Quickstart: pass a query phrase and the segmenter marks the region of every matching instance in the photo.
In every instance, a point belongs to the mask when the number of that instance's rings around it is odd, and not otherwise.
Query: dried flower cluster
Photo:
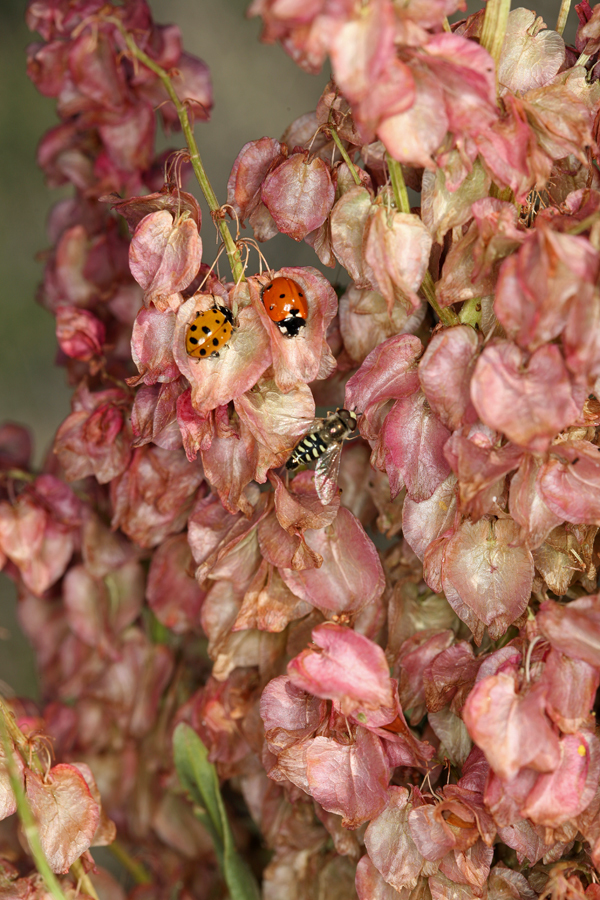
[[[12,702],[15,719],[5,716],[0,771],[0,899],[42,900],[49,894],[19,845],[13,817],[23,784],[45,856],[66,894],[123,900],[125,890],[93,863],[88,848],[111,843],[138,883],[131,900],[227,896],[207,823],[196,817],[173,767],[172,732],[183,722],[200,737],[219,773],[235,841],[261,883],[263,900],[472,900],[600,900],[600,748],[593,709],[600,680],[600,605],[596,570],[600,505],[600,81],[600,8],[582,0],[575,48],[527,10],[488,0],[487,8],[450,26],[461,1],[254,0],[249,12],[263,17],[263,40],[276,41],[309,73],[330,59],[333,75],[315,110],[292,123],[281,137],[252,140],[239,151],[220,208],[194,151],[154,155],[155,116],[169,130],[208,117],[213,99],[207,67],[183,51],[178,27],[154,25],[146,0],[30,0],[26,19],[42,40],[28,49],[28,72],[41,93],[56,99],[60,123],[41,140],[38,159],[50,186],[72,184],[75,193],[53,208],[41,304],[55,315],[60,358],[74,387],[72,411],[60,427],[44,472],[31,472],[29,436],[15,424],[0,429],[0,561],[18,584],[20,620],[37,654],[45,703]],[[317,406],[355,411],[361,440],[344,447],[338,493],[323,503],[310,468],[290,478],[283,465],[313,423]],[[319,269],[306,267],[249,275],[249,240],[230,237],[227,213],[265,242],[279,232],[310,244],[324,267],[343,266],[350,281],[340,297]],[[233,281],[218,278],[203,254],[201,207],[180,183],[186,161],[194,166],[231,262]],[[263,303],[262,291],[275,275],[292,279],[308,302],[307,324],[291,337],[282,332]],[[227,309],[235,329],[215,357],[193,358],[185,347],[191,324],[216,305]],[[406,185],[420,194],[420,207],[410,209]]]

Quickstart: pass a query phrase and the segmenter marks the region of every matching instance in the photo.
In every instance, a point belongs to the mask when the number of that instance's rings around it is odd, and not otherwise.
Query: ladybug
[[[195,317],[188,326],[186,333],[186,350],[189,355],[195,358],[219,357],[219,350],[225,346],[231,337],[233,330],[233,315],[229,309],[218,304],[205,311],[196,311]]]
[[[302,288],[297,282],[288,277],[278,276],[261,291],[261,298],[270,319],[276,323],[282,333],[289,338],[295,337],[306,324],[308,313],[308,304]]]

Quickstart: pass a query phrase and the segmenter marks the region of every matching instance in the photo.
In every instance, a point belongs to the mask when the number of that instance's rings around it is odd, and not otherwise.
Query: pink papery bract
[[[141,382],[149,385],[159,382],[175,381],[181,374],[173,356],[173,341],[176,319],[175,312],[170,309],[160,311],[152,306],[140,310],[134,322],[131,341],[132,358],[138,369],[139,376],[128,379],[129,385],[136,385]]]
[[[239,217],[242,223],[257,207],[261,201],[260,192],[263,181],[271,169],[285,159],[284,152],[285,148],[275,139],[264,137],[258,140],[246,143],[239,152],[234,163],[227,185],[227,200]]]
[[[297,241],[304,239],[308,234],[321,226],[331,211],[335,196],[335,189],[330,167],[321,159],[317,157],[309,161],[309,154],[306,152],[293,154],[266,177],[261,187],[261,198],[275,222],[279,231],[289,235]]]
[[[405,399],[396,402],[385,420],[380,439],[381,451],[384,457],[386,471],[389,477],[392,499],[406,485],[408,497],[418,502],[429,499],[437,488],[446,478],[450,472],[450,466],[442,450],[451,434],[431,410],[424,394],[420,390]]]
[[[453,431],[462,425],[471,424],[477,420],[477,414],[471,402],[469,387],[478,347],[478,340],[476,331],[468,326],[457,326],[453,328],[448,328],[433,335],[419,364],[419,376],[422,388],[433,411],[447,428]]]
[[[260,714],[264,724],[267,743],[271,752],[277,753],[315,733],[325,714],[325,702],[308,694],[294,684],[288,676],[278,676],[270,681],[262,693],[260,704]]]
[[[191,402],[197,413],[203,414],[234,399],[253,387],[272,362],[268,336],[262,324],[259,314],[252,307],[246,306],[239,311],[235,325],[236,329],[226,346],[219,348],[219,358],[196,359],[188,355],[185,348],[185,337],[187,329],[197,310],[203,311],[213,308],[216,302],[224,305],[221,299],[208,294],[198,294],[186,301],[178,311],[174,335],[173,349],[175,360],[181,372],[191,384]]]
[[[510,780],[523,768],[528,767],[539,772],[552,772],[559,766],[561,758],[559,740],[544,712],[545,690],[537,686],[530,687],[522,694],[517,693],[513,675],[502,673],[481,679],[467,698],[462,714],[469,733],[476,744],[483,750],[490,765],[501,778]]]
[[[505,38],[498,64],[498,80],[501,85],[515,93],[522,93],[550,82],[560,69],[565,59],[565,47],[563,39],[556,31],[540,30],[540,23],[536,21],[535,12],[520,8],[511,11],[508,18]]]
[[[203,479],[202,469],[198,464],[189,462],[182,450],[164,450],[153,445],[147,445],[134,451],[132,459],[127,471],[113,480],[110,487],[113,510],[112,526],[121,528],[130,538],[143,547],[153,547],[162,542],[168,535],[180,531],[185,525],[197,491]]]
[[[513,476],[510,483],[509,502],[509,510],[512,517],[521,527],[523,538],[531,550],[535,549],[541,545],[552,530],[562,522],[563,518],[551,510],[546,504],[541,493],[538,481],[538,475],[543,464],[543,457],[526,454],[521,463],[518,470]]]
[[[481,420],[495,430],[502,431],[513,442],[534,452],[544,452],[556,434],[575,421],[579,411],[574,399],[569,375],[558,347],[554,345],[543,345],[529,358],[515,345],[509,342],[500,342],[488,346],[478,360],[471,383],[471,398]]]
[[[205,595],[194,577],[194,564],[186,533],[168,538],[154,553],[149,570],[146,592],[148,603],[159,621],[178,635],[199,628],[200,611]]]
[[[402,515],[402,529],[405,540],[421,561],[428,546],[448,529],[452,527],[456,514],[456,477],[451,473],[446,480],[439,484],[429,499],[418,502],[408,497],[404,500]]]
[[[349,715],[359,706],[374,709],[393,706],[393,695],[389,671],[383,650],[367,638],[346,627],[326,623],[312,630],[312,638],[315,648],[306,650],[288,664],[288,674],[294,684],[308,692],[322,698],[336,700],[345,716]]]
[[[105,325],[89,311],[70,307],[58,307],[56,327],[57,339],[62,351],[71,358],[87,361],[101,354],[106,335]]]
[[[145,302],[148,306],[152,303],[158,309],[163,310],[172,306],[171,297],[186,288],[194,279],[200,267],[202,255],[202,244],[196,221],[189,217],[182,217],[175,221],[171,212],[165,209],[151,213],[142,219],[136,228],[130,246],[129,254],[131,271],[136,280],[145,291]]]
[[[536,619],[540,631],[551,643],[557,649],[568,656],[583,660],[593,667],[600,668],[600,596],[596,594],[580,598],[564,606],[549,600],[543,603]]]
[[[309,548],[322,556],[323,562],[320,567],[295,571],[286,568],[281,570],[282,577],[294,594],[321,609],[339,612],[358,610],[377,600],[383,592],[385,580],[380,560],[375,547],[356,518],[347,509],[341,508],[333,524],[323,529],[307,532],[305,536]]]
[[[79,501],[67,486],[51,475],[45,474],[38,477],[32,484],[30,488],[19,496],[14,504],[4,501],[0,502],[0,549],[18,569],[25,585],[34,594],[41,595],[63,575],[75,547],[75,529],[80,523],[80,510]]]
[[[331,738],[317,737],[308,743],[306,750],[306,774],[309,792],[324,809],[342,816],[342,825],[347,828],[355,828],[378,815],[387,806],[388,796],[389,766],[380,739],[365,729],[358,729],[354,743],[342,744]]]
[[[6,758],[4,748],[0,748],[0,821],[14,814],[17,810],[17,804],[6,763]],[[15,767],[17,779],[23,790],[24,780],[24,765],[20,755],[13,751],[12,756]]]
[[[273,277],[288,277],[298,283],[305,293],[309,311],[306,325],[296,336],[289,338],[283,335],[276,323],[269,318],[259,293],[265,285],[253,279],[250,280],[250,294],[254,307],[266,332],[269,336],[275,382],[282,391],[287,392],[300,383],[325,378],[335,370],[336,363],[326,339],[328,329],[337,312],[337,297],[331,285],[318,270],[311,267],[287,267],[273,273]]]
[[[396,212],[390,215],[387,209],[379,207],[373,213],[366,227],[363,248],[364,258],[371,271],[370,280],[386,300],[390,313],[395,302],[402,302],[409,310],[418,308],[421,302],[416,293],[420,287],[427,270],[432,244],[432,238],[427,228],[417,215]]]
[[[442,578],[446,597],[458,616],[464,620],[475,633],[483,631],[477,622],[487,624],[490,635],[496,640],[525,611],[531,595],[534,567],[531,552],[518,544],[518,529],[510,519],[481,520],[475,524],[465,521],[449,540],[445,546],[442,564]]]
[[[59,764],[51,769],[45,782],[36,772],[28,771],[26,782],[26,793],[32,811],[38,823],[40,842],[51,869],[57,873],[67,872],[70,866],[90,847],[99,822],[100,811],[81,773],[73,765]]]
[[[569,310],[579,292],[592,286],[598,276],[599,258],[587,239],[580,236],[558,233],[545,224],[528,236],[522,247],[503,262],[498,279],[494,307],[497,317],[509,336],[521,346],[532,351],[557,337],[566,326]]]
[[[568,441],[553,446],[550,458],[540,467],[536,481],[536,487],[547,507],[560,519],[576,523],[586,522],[600,525],[600,460],[597,446],[587,441]]]
[[[553,772],[539,776],[532,790],[529,794],[521,814],[537,824],[552,827],[559,826],[583,812],[591,801],[597,788],[600,771],[600,744],[593,732],[578,733],[563,735],[560,740],[560,760],[557,767]]]
[[[93,474],[100,483],[107,483],[124,472],[128,465],[131,455],[131,432],[128,420],[129,400],[125,392],[117,387],[95,393],[90,392],[85,383],[81,383],[72,400],[72,412],[64,421],[57,431],[54,448],[67,477],[71,482]]]
[[[262,380],[256,388],[243,394],[234,401],[235,408],[240,418],[259,445],[259,463],[254,477],[260,483],[265,482],[267,470],[283,465],[287,460],[291,451],[305,433],[307,424],[314,418],[315,409],[313,395],[308,385],[301,383],[284,394],[280,391],[274,381]]]
[[[408,818],[412,805],[409,792],[405,787],[392,786],[389,790],[389,804],[380,814],[371,821],[365,834],[365,845],[371,860],[385,881],[399,892],[406,888],[414,888],[426,862],[417,849],[408,826]]]
[[[408,397],[419,389],[419,380],[417,362],[423,348],[420,340],[414,335],[398,335],[388,339],[374,349],[366,358],[359,369],[347,382],[345,396],[345,407],[362,413],[359,424],[362,436],[369,440],[376,440],[384,418],[388,401]]]

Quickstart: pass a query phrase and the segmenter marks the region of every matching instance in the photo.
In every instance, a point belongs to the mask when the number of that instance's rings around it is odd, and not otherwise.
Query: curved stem
[[[531,662],[533,650],[537,643],[538,643],[544,639],[540,635],[536,635],[533,639],[529,644],[526,656],[525,663],[525,679],[527,683],[529,683],[531,674],[530,670],[531,668]]]
[[[0,713],[0,735],[10,782],[16,801],[18,814],[26,839],[37,869],[43,879],[49,894],[56,900],[67,900],[58,880],[49,865],[42,847],[38,827],[19,776],[13,753],[9,731],[10,719],[2,709]]]
[[[402,170],[401,164],[386,153],[386,159],[389,171],[396,208],[402,213],[410,214],[410,205],[406,186]],[[451,309],[442,309],[438,304],[435,293],[435,286],[429,270],[425,275],[421,288],[426,299],[442,323],[447,326],[459,325],[459,319],[456,313]]]
[[[35,752],[32,752],[32,747],[30,742],[25,736],[16,723],[14,713],[1,695],[0,698],[0,717],[3,723],[2,729],[18,750],[22,757],[28,764],[30,768],[43,775],[45,771],[44,767]]]
[[[421,289],[427,301],[435,312],[439,319],[445,326],[450,327],[460,324],[459,318],[455,311],[450,308],[442,308],[437,301],[433,279],[429,271],[425,275]]]
[[[133,877],[136,883],[140,885],[152,883],[152,878],[150,874],[142,864],[133,858],[121,843],[116,839],[108,848],[115,857]]]
[[[131,54],[159,77],[168,95],[175,107],[190,154],[190,161],[203,194],[214,218],[224,243],[234,278],[237,283],[245,279],[240,253],[230,233],[225,221],[221,216],[221,209],[214,191],[204,169],[185,105],[180,100],[174,88],[169,74],[143,51],[137,45],[131,34],[126,31],[119,20],[111,18],[126,42],[126,46]]]
[[[357,171],[334,127],[329,124],[328,129],[334,142],[351,173],[356,185],[360,186],[361,182]]]
[[[401,164],[391,157],[389,153],[386,153],[386,160],[390,176],[394,197],[396,207],[400,212],[410,214],[410,205],[406,186],[402,170]]]
[[[95,900],[99,900],[98,895],[89,876],[85,871],[80,858],[71,866],[71,871],[75,878],[79,887],[83,888],[84,892]]]

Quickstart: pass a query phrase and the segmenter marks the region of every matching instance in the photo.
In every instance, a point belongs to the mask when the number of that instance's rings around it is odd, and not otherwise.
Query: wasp
[[[358,424],[356,412],[340,408],[326,417],[315,420],[310,430],[295,447],[286,464],[286,468],[293,471],[303,464],[308,464],[316,460],[315,483],[317,494],[322,504],[326,505],[331,502],[336,492],[343,443],[356,429]]]

